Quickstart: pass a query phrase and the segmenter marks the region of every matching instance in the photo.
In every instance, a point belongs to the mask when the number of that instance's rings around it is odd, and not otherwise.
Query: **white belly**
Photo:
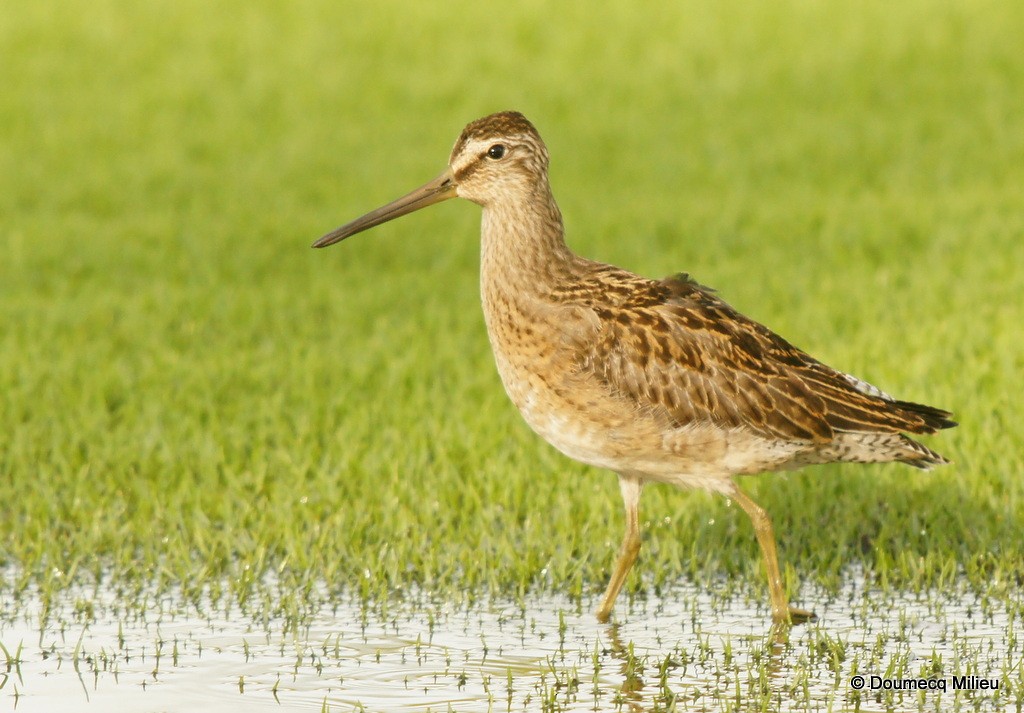
[[[792,443],[770,443],[741,431],[724,430],[710,426],[669,427],[649,415],[637,412],[605,395],[602,399],[582,399],[585,408],[562,396],[536,376],[517,370],[506,360],[498,358],[499,372],[507,392],[532,430],[565,455],[586,464],[677,486],[723,492],[732,490],[731,476],[780,469],[797,454],[800,445]]]

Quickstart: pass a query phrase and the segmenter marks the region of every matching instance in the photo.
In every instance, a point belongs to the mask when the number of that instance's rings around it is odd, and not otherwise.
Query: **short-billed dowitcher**
[[[766,564],[773,620],[780,622],[804,620],[812,613],[789,607],[778,565],[770,516],[738,487],[733,477],[832,462],[902,462],[925,470],[948,461],[903,433],[929,433],[956,425],[945,410],[894,399],[868,383],[824,365],[758,323],[747,318],[683,273],[656,281],[575,255],[564,242],[562,218],[548,183],[548,150],[533,125],[519,112],[500,112],[470,123],[455,143],[445,172],[422,187],[323,236],[313,246],[322,248],[389,220],[458,195],[483,207],[480,289],[488,334],[503,386],[531,428],[568,457],[617,472],[625,509],[625,533],[612,575],[596,613],[605,622],[640,548],[638,505],[644,483],[658,482],[719,492],[737,502],[749,515]]]

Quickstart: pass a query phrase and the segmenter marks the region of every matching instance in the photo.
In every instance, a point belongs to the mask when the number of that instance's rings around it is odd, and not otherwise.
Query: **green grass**
[[[746,482],[775,520],[788,577],[835,586],[843,566],[860,564],[885,587],[941,587],[962,576],[971,587],[1012,598],[1024,571],[1023,301],[1024,231],[1024,9],[999,2],[633,4],[599,10],[580,2],[554,12],[539,2],[492,7],[476,3],[203,3],[22,3],[0,15],[0,559],[7,568],[3,597],[34,584],[55,597],[72,582],[92,579],[248,599],[258,594],[265,574],[276,573],[282,610],[318,581],[378,604],[413,585],[449,599],[548,590],[589,597],[603,587],[622,525],[615,477],[571,463],[532,436],[505,398],[491,361],[477,301],[478,208],[468,204],[442,206],[320,252],[307,247],[318,235],[437,174],[464,123],[496,109],[519,108],[536,122],[553,155],[552,178],[575,250],[655,277],[684,270],[810,352],[899,396],[952,409],[963,425],[928,442],[957,463],[927,476],[903,467],[826,467]],[[763,596],[759,556],[747,520],[719,498],[654,487],[645,492],[646,547],[628,589],[639,594],[687,577],[724,580]]]

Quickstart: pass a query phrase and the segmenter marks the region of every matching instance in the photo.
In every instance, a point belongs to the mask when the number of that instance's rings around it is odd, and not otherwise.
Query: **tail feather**
[[[859,432],[857,433],[842,433],[826,445],[815,448],[799,456],[794,462],[795,467],[816,463],[841,462],[870,463],[899,462],[924,470],[950,463],[948,459],[924,445],[900,433],[882,432]]]
[[[950,463],[950,461],[940,454],[932,450],[924,445],[905,436],[900,436],[905,446],[906,454],[896,459],[899,462],[924,470],[929,470],[933,467]]]

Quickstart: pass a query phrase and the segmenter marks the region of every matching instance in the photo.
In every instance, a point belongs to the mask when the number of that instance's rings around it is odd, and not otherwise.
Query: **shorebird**
[[[764,559],[773,621],[793,623],[814,617],[811,612],[789,606],[778,565],[774,532],[769,515],[738,487],[735,477],[833,462],[902,462],[925,470],[949,461],[904,433],[924,434],[955,426],[948,411],[895,399],[866,382],[825,365],[741,313],[683,273],[657,281],[578,256],[566,245],[562,218],[548,181],[549,153],[537,130],[522,114],[508,110],[469,123],[455,143],[446,170],[427,184],[321,237],[313,246],[326,247],[374,226],[447,199],[461,197],[483,206],[480,291],[487,330],[499,374],[508,395],[534,431],[570,458],[617,472],[625,510],[625,532],[609,582],[595,614],[600,621],[608,621],[616,598],[641,548],[638,505],[644,484],[654,482],[718,492],[738,503],[750,517]]]

